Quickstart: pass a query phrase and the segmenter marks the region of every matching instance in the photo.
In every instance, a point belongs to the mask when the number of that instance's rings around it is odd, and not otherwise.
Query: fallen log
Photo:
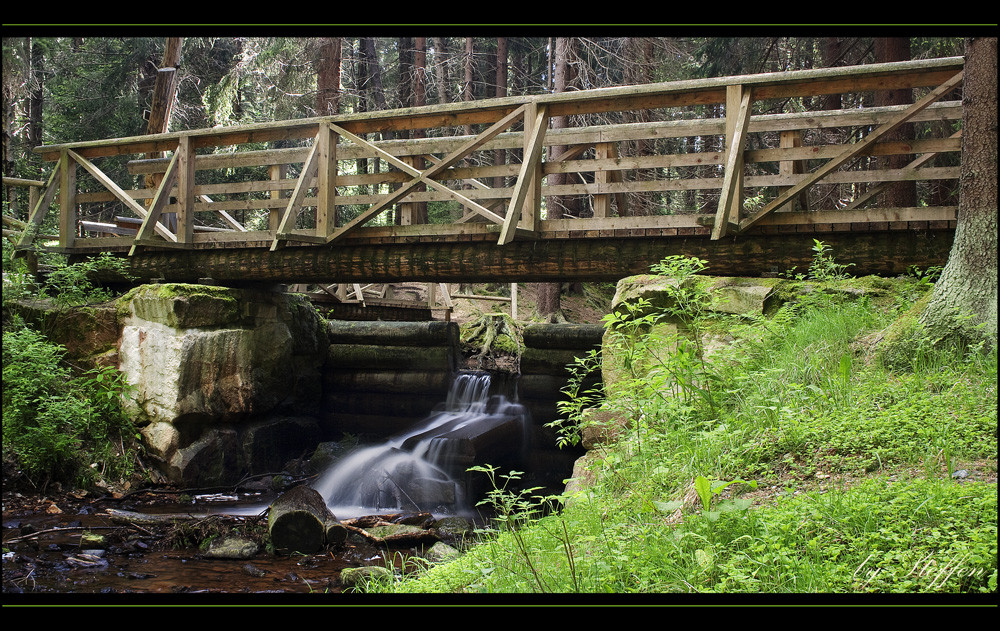
[[[142,513],[117,509],[109,508],[104,511],[110,518],[112,522],[127,525],[152,526],[159,525],[173,525],[179,522],[192,521],[200,518],[192,515],[174,514],[154,514]]]
[[[321,495],[313,489],[303,484],[291,489],[278,497],[270,506],[268,516],[268,525],[270,537],[276,552],[283,554],[298,553],[311,554],[319,551],[328,545],[339,545],[346,540],[347,530],[330,511]]]

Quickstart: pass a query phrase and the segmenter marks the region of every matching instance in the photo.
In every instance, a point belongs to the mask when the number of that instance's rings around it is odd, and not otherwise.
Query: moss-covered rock
[[[271,470],[302,450],[286,444],[283,431],[315,440],[315,424],[307,419],[317,415],[322,398],[321,369],[325,361],[328,342],[326,323],[304,298],[289,294],[187,284],[164,284],[139,287],[118,301],[118,313],[123,316],[119,354],[120,368],[138,394],[130,404],[130,415],[147,423],[142,432],[150,454],[164,463],[169,478],[174,482],[216,484],[247,471]]]
[[[883,337],[875,346],[875,356],[887,367],[909,369],[920,348],[927,344],[927,337],[920,323],[920,318],[932,296],[932,290],[928,289],[925,294],[915,301],[910,308],[896,319],[886,330]]]

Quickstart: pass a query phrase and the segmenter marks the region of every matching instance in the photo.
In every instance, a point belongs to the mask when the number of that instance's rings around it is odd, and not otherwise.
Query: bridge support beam
[[[894,275],[905,273],[910,264],[923,268],[946,263],[953,237],[954,230],[929,230],[925,231],[758,234],[712,241],[709,236],[628,238],[515,240],[502,248],[485,242],[414,243],[387,245],[356,245],[288,247],[273,251],[266,248],[235,250],[216,249],[160,250],[145,249],[129,258],[132,273],[140,281],[196,282],[206,276],[221,284],[238,284],[250,281],[278,283],[339,283],[425,281],[430,282],[493,282],[614,281],[629,275],[647,273],[650,266],[668,255],[691,255],[708,261],[708,274],[740,276],[780,274],[794,268],[804,273],[812,260],[813,239],[819,237],[831,250],[838,263],[852,264],[851,275]]]

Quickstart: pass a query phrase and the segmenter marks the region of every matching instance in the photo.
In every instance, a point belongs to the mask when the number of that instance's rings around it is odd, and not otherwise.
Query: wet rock
[[[419,527],[405,524],[383,524],[366,529],[368,533],[373,536],[385,540],[389,540],[402,538],[410,536],[423,536],[425,531]]]
[[[342,585],[347,588],[362,589],[371,581],[380,580],[388,580],[393,576],[393,572],[387,568],[380,566],[362,566],[364,567],[347,568],[343,569],[340,576]]]
[[[320,372],[328,342],[323,320],[305,298],[290,294],[182,284],[163,284],[142,286],[121,299],[119,311],[122,317],[119,351],[120,370],[137,391],[136,403],[130,404],[129,415],[149,421],[142,433],[149,454],[161,464],[170,482],[194,486],[229,484],[243,477],[245,471],[266,471],[300,453],[287,453],[287,443],[306,436],[315,441],[315,425],[302,420],[317,415],[322,387]],[[255,458],[265,461],[259,467],[253,463]]]
[[[451,516],[439,519],[434,523],[433,527],[437,532],[440,538],[449,541],[456,541],[461,540],[471,535],[473,528],[469,521],[463,518]]]
[[[460,551],[453,547],[443,542],[439,541],[432,546],[424,553],[424,557],[431,562],[438,563],[452,560],[462,555]]]
[[[207,558],[236,559],[245,559],[254,557],[257,553],[259,549],[258,544],[250,540],[238,537],[227,537],[220,540],[214,540],[209,546],[203,555]]]
[[[81,534],[80,543],[81,547],[96,548],[102,548],[106,545],[105,537],[102,535],[88,531],[86,531]]]

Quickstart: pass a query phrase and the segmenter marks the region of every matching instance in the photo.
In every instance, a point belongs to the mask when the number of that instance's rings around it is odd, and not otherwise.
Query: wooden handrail
[[[333,122],[356,134],[385,129],[419,129],[436,126],[492,123],[529,102],[548,106],[552,116],[662,107],[724,103],[726,87],[737,84],[751,86],[759,99],[807,96],[839,92],[936,86],[963,68],[963,57],[946,58],[691,80],[634,86],[627,86],[543,95],[510,97],[303,119],[121,138],[38,146],[35,150],[45,161],[55,161],[62,150],[71,149],[83,157],[90,157],[172,151],[181,135],[189,135],[194,148],[314,137],[321,122]]]
[[[59,191],[61,248],[74,252],[114,250],[137,254],[153,248],[266,248],[272,252],[293,244],[319,247],[427,239],[492,241],[504,247],[519,239],[556,239],[584,237],[705,234],[717,239],[760,226],[822,226],[878,222],[953,222],[952,207],[796,212],[786,203],[822,177],[825,184],[851,184],[849,199],[860,199],[866,188],[889,181],[957,179],[957,166],[899,169],[835,170],[861,155],[959,152],[958,138],[934,137],[910,141],[888,140],[886,131],[904,121],[955,121],[961,118],[960,101],[933,103],[959,86],[963,59],[952,58],[704,79],[495,99],[44,146],[34,150],[58,165],[28,223],[37,227]],[[932,90],[914,106],[892,106],[813,112],[754,113],[770,99],[919,87]],[[116,202],[144,221],[136,237],[80,237],[75,232],[79,205]],[[725,117],[703,118],[723,110],[711,107],[698,110],[699,119],[673,109],[655,113],[662,120],[548,129],[553,116],[724,104]],[[101,169],[100,157],[147,154],[164,151],[164,158],[131,160],[128,165],[131,175],[166,175],[157,187],[131,188],[118,184]],[[631,216],[634,195],[660,194],[662,198],[702,190],[700,205],[682,206],[677,215]],[[484,130],[471,135],[399,140],[373,140],[368,132],[477,124]],[[594,205],[578,218],[548,219],[544,207],[562,196],[584,196]],[[411,224],[404,203],[451,201],[438,215],[439,224]],[[206,149],[276,140],[299,140],[300,147],[205,154]],[[205,211],[221,216],[230,231],[194,231],[195,214]],[[745,218],[744,199],[751,188],[778,192]],[[82,166],[104,189],[85,192],[76,191],[76,166]],[[808,143],[777,143],[780,132],[819,130]],[[826,130],[849,128],[865,138],[851,149]],[[253,169],[229,182],[224,172],[195,184],[196,171]],[[828,162],[812,173],[777,166],[823,160]],[[363,158],[389,169],[357,172],[353,161]],[[646,141],[651,150],[642,153],[619,151],[633,141]],[[178,229],[173,232],[157,219],[165,213],[176,213]],[[493,149],[509,149],[510,163],[493,164]],[[573,174],[559,185],[543,182],[546,175]],[[548,156],[552,146],[568,147],[557,159]],[[687,139],[707,137],[710,145],[687,143]],[[631,172],[655,172],[655,177],[630,177]],[[394,219],[382,214],[395,208]]]

